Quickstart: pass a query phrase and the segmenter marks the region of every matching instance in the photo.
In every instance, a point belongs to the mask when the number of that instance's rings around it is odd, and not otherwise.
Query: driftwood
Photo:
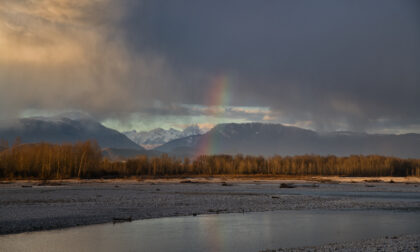
[[[208,212],[213,213],[219,214],[219,213],[223,212],[227,212],[227,209],[209,209]]]
[[[124,218],[115,218],[114,216],[113,221],[113,223],[127,222],[131,222],[132,221],[132,217]]]
[[[280,188],[294,188],[296,187],[292,184],[282,183],[280,184]]]
[[[178,183],[194,183],[195,184],[200,182],[197,181],[187,180],[183,180]]]

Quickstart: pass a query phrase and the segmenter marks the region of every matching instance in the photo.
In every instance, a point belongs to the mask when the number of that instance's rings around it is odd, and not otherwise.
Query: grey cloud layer
[[[187,0],[183,1],[127,1],[101,1],[84,5],[66,7],[65,15],[51,17],[43,13],[29,13],[22,11],[23,5],[17,10],[31,16],[17,24],[0,9],[0,17],[7,25],[1,29],[9,31],[9,39],[25,45],[25,36],[9,27],[15,26],[28,30],[43,31],[37,41],[52,40],[40,48],[51,48],[51,59],[40,62],[1,61],[0,87],[12,90],[11,96],[1,97],[8,107],[23,109],[32,106],[41,108],[72,107],[85,110],[104,118],[134,112],[174,114],[189,114],[176,104],[204,104],[212,77],[223,74],[235,76],[235,81],[230,83],[231,97],[229,106],[269,106],[279,121],[298,122],[311,122],[311,127],[322,129],[348,128],[358,130],[392,128],[416,128],[420,123],[420,98],[420,4],[416,1],[226,1]],[[81,55],[55,62],[57,52],[53,42],[67,41],[69,48],[78,48]],[[43,24],[32,24],[40,15],[44,15]],[[43,3],[57,6],[57,1],[43,1]]]
[[[190,68],[210,73],[233,72],[241,79],[235,85],[233,102],[241,105],[248,104],[269,106],[284,116],[302,120],[311,120],[319,127],[337,127],[336,123],[349,125],[353,128],[361,128],[385,122],[389,124],[418,124],[420,115],[418,111],[420,87],[420,5],[414,1],[308,1],[304,2],[288,1],[214,1],[189,1],[168,3],[161,1],[149,1],[144,6],[144,15],[134,15],[126,25],[129,31],[140,30],[144,33],[130,32],[128,36],[134,48],[147,48],[163,53],[173,66],[179,69]]]

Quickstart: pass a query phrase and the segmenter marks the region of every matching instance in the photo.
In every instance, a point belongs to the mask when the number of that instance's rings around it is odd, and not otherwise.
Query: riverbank
[[[202,175],[195,175],[193,176],[168,176],[160,177],[146,176],[122,178],[98,179],[51,179],[47,180],[33,179],[22,179],[0,180],[0,184],[26,183],[41,184],[70,184],[99,183],[176,183],[190,181],[208,183],[217,183],[229,181],[232,182],[271,182],[294,181],[315,182],[326,183],[330,182],[355,183],[375,182],[418,183],[420,186],[420,177],[409,176],[407,177],[391,177],[387,176],[381,177],[350,177],[328,176],[290,176],[280,175],[276,176],[268,175],[214,175],[210,176]]]
[[[0,234],[7,234],[111,222],[116,218],[130,220],[176,216],[238,212],[251,212],[281,210],[319,209],[375,209],[420,211],[420,185],[417,178],[352,178],[314,177],[303,179],[266,179],[259,177],[235,178],[223,177],[205,178],[195,178],[108,180],[95,180],[29,181],[2,182],[0,186]]]

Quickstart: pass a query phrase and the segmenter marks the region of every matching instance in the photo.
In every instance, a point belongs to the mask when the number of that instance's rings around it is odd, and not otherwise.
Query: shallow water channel
[[[414,233],[420,233],[420,212],[389,211],[381,210],[364,211],[346,210],[337,211],[313,210],[301,210],[297,211],[282,211],[236,214],[202,215],[195,217],[175,217],[141,220],[117,224],[103,224],[56,230],[25,233],[0,236],[0,250],[5,251],[150,251],[258,251],[264,249],[271,249],[323,244],[331,242],[346,241]]]

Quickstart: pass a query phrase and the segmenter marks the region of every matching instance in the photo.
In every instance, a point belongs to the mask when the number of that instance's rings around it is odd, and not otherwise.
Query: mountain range
[[[310,130],[294,127],[285,126],[280,124],[246,123],[240,124],[230,123],[228,124],[220,124],[215,127],[203,135],[196,135],[174,140],[167,143],[155,149],[157,151],[169,153],[176,156],[183,157],[185,156],[192,157],[202,154],[236,154],[240,153],[250,155],[261,155],[265,156],[278,155],[300,155],[309,154],[346,156],[356,154],[366,155],[373,154],[402,157],[403,158],[420,158],[420,134],[403,134],[399,135],[389,134],[373,134],[349,132],[340,132],[320,133]]]
[[[339,132],[321,133],[310,130],[278,124],[250,123],[236,124],[238,123],[219,124],[205,134],[196,126],[187,127],[184,131],[157,129],[147,132],[138,132],[134,131],[122,133],[106,127],[91,117],[75,114],[77,115],[62,115],[54,117],[36,117],[19,119],[13,126],[0,129],[0,140],[7,140],[10,146],[18,136],[23,143],[47,142],[54,143],[73,143],[79,141],[96,140],[102,149],[104,156],[113,159],[124,159],[140,155],[157,156],[167,152],[170,156],[185,157],[195,157],[201,154],[237,154],[270,156],[275,155],[297,155],[310,154],[346,156],[356,154],[374,154],[407,158],[420,158],[420,134],[373,134],[350,132]],[[146,149],[129,139],[126,135],[134,139],[139,143],[147,147],[159,146],[153,149]]]

